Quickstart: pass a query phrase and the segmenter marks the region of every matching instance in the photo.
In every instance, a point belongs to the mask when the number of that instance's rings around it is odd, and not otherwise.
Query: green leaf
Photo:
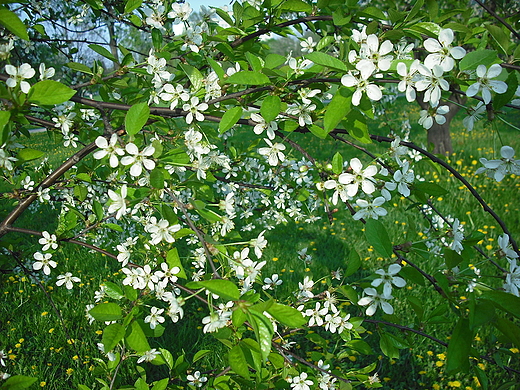
[[[253,71],[241,71],[235,73],[226,79],[225,82],[227,84],[250,85],[261,85],[271,83],[268,77],[262,73]]]
[[[125,340],[128,346],[133,349],[137,352],[143,352],[148,351],[151,349],[147,339],[143,330],[137,321],[133,321],[130,327],[128,328],[127,333]]]
[[[473,368],[474,369],[478,380],[483,390],[488,390],[488,385],[489,381],[485,371],[481,370],[477,365],[474,365]]]
[[[406,298],[412,307],[420,322],[422,320],[424,313],[424,307],[423,302],[420,301],[417,297],[409,296]]]
[[[352,96],[353,92],[346,88],[342,87],[338,89],[338,90],[327,107],[325,112],[324,119],[324,128],[327,133],[333,130],[346,116],[351,110],[351,106]]]
[[[116,303],[104,303],[94,306],[89,312],[96,320],[101,321],[112,321],[117,320],[122,318],[122,314],[121,309]]]
[[[38,379],[35,377],[30,377],[22,375],[16,375],[8,378],[2,385],[0,389],[4,390],[18,390],[25,389],[31,386]]]
[[[372,219],[368,219],[365,226],[365,235],[369,243],[373,246],[375,250],[383,256],[390,258],[393,253],[393,247],[387,232],[387,230],[381,222],[377,220]]]
[[[87,46],[100,55],[106,58],[115,63],[117,63],[118,62],[111,52],[104,47],[96,44],[91,44]]]
[[[45,154],[45,152],[29,148],[24,148],[19,151],[17,156],[19,160],[25,161],[29,161],[37,159],[43,157]]]
[[[124,297],[124,295],[123,291],[120,286],[112,282],[106,281],[108,282],[103,282],[105,294],[111,298],[114,299],[118,300]]]
[[[366,116],[358,110],[354,110],[350,111],[344,122],[343,122],[346,129],[348,129],[349,135],[363,143],[372,143],[368,129],[367,120]]]
[[[414,186],[415,188],[428,194],[435,197],[445,195],[448,191],[440,186],[434,183],[430,182],[417,182]]]
[[[222,117],[222,118],[219,124],[219,133],[221,134],[233,127],[238,121],[241,117],[243,112],[242,107],[238,106],[236,106],[226,111]]]
[[[248,314],[249,321],[254,330],[257,341],[260,347],[262,359],[266,361],[268,357],[271,350],[271,343],[274,331],[271,321],[264,315],[260,313],[253,310],[250,310]]]
[[[362,10],[361,9],[360,15],[361,15],[375,19],[383,20],[387,20],[388,19],[386,15],[378,8],[374,7],[368,7]]]
[[[150,115],[150,109],[146,103],[138,103],[132,106],[131,106],[125,117],[125,129],[129,135],[133,135],[139,132],[147,122]]]
[[[520,298],[513,295],[509,293],[500,291],[484,291],[481,296],[481,298],[489,300],[493,302],[497,306],[508,313],[513,315],[518,318],[520,318]]]
[[[121,324],[115,323],[108,326],[103,330],[102,342],[104,347],[105,354],[109,352],[122,340],[125,335],[125,328]]]
[[[243,351],[240,345],[235,345],[228,353],[228,358],[229,364],[234,372],[246,379],[250,379],[248,365]]]
[[[126,5],[125,3],[124,13],[129,13],[140,7],[142,4],[142,0],[127,0]]]
[[[317,51],[304,55],[306,58],[312,61],[316,64],[344,72],[347,72],[348,69],[342,61],[325,53]]]
[[[162,348],[159,348],[160,353],[161,351],[161,356],[162,356],[165,362],[170,369],[170,371],[173,367],[174,361],[173,362],[173,357],[170,351],[166,349]]]
[[[119,232],[123,232],[123,228],[119,225],[112,223],[104,223],[103,226],[115,231]]]
[[[281,110],[281,100],[279,96],[274,95],[270,95],[265,98],[262,103],[260,111],[261,114],[266,123],[270,123],[272,121],[277,117]]]
[[[28,101],[40,105],[51,105],[60,104],[68,100],[77,93],[76,91],[59,82],[51,80],[42,80],[33,85],[28,94]]]
[[[380,347],[383,353],[383,354],[392,359],[398,359],[399,357],[399,349],[394,346],[392,342],[392,340],[386,333],[382,332],[380,334]]]
[[[80,384],[78,384],[78,390],[90,390],[90,388],[84,385]]]
[[[424,0],[417,0],[414,5],[412,9],[407,15],[404,21],[405,22],[406,22],[414,18],[420,10],[422,7],[424,3]]]
[[[11,115],[11,111],[0,111],[0,145],[3,145],[7,140],[9,136],[9,127],[6,126],[9,121]]]
[[[203,77],[201,72],[196,68],[192,66],[185,64],[181,64],[181,66],[184,71],[188,77],[192,85],[193,91],[197,91],[203,87],[204,83],[204,77]]]
[[[238,288],[235,284],[230,281],[222,279],[212,279],[212,280],[193,282],[188,283],[187,286],[189,288],[205,288],[211,292],[218,295],[222,298],[229,301],[237,301],[240,297],[240,293]]]
[[[359,255],[357,251],[353,249],[351,249],[348,260],[347,261],[347,267],[345,271],[344,276],[347,277],[353,275],[360,268],[361,264],[361,260]]]
[[[74,62],[70,62],[66,64],[66,66],[73,70],[88,74],[93,75],[93,71],[87,66],[83,64]]]
[[[451,269],[455,267],[463,261],[463,257],[453,250],[449,249],[450,248],[445,248],[443,252],[444,252],[444,258],[446,265],[449,269]]]
[[[193,363],[194,363],[206,356],[212,352],[212,350],[199,350],[195,355],[193,359]]]
[[[325,130],[321,127],[313,124],[314,125],[309,126],[309,128],[310,132],[316,136],[321,139],[325,139],[327,137],[328,133],[329,132]]]
[[[447,352],[446,371],[449,376],[461,371],[466,373],[469,369],[469,357],[473,335],[469,328],[469,320],[464,318],[460,318],[456,325],[449,341]]]
[[[169,378],[168,377],[161,380],[154,382],[154,384],[151,390],[164,390],[166,389],[169,382]]]
[[[511,41],[508,36],[501,27],[491,24],[485,25],[485,27],[491,35],[496,43],[502,54],[507,55]]]
[[[312,10],[312,6],[307,3],[301,0],[285,0],[281,2],[280,10],[281,9],[282,10],[296,12],[301,12],[310,13]]]
[[[369,344],[362,340],[353,340],[349,342],[348,341],[347,346],[356,351],[362,353],[360,354],[368,355],[372,354],[372,349]]]
[[[492,50],[477,50],[467,53],[464,57],[459,63],[459,68],[461,71],[466,70],[471,70],[476,69],[478,65],[485,65],[487,68],[498,60],[498,56],[496,51]]]
[[[424,286],[425,284],[424,278],[422,274],[416,269],[410,266],[406,266],[401,269],[400,274],[403,277],[407,280],[417,284],[420,285]]]
[[[81,202],[83,202],[86,198],[88,194],[88,190],[86,186],[82,185],[76,185],[78,186],[74,186],[73,191],[75,197]]]
[[[481,326],[491,321],[495,318],[495,308],[494,304],[490,301],[486,300],[481,300],[477,301],[473,298],[470,302],[470,309],[468,319],[469,317],[469,325],[471,330],[476,329]]]
[[[307,321],[299,310],[289,306],[277,303],[273,303],[267,310],[268,313],[273,316],[276,320],[282,324],[287,326],[296,328],[305,325]]]
[[[157,29],[158,28],[153,28],[152,31],[152,43],[154,48],[158,51],[161,49],[163,40],[163,36],[161,30]]]
[[[501,332],[515,345],[520,348],[520,327],[511,321],[507,319],[503,318],[497,318],[494,324],[497,329]]]
[[[180,270],[179,273],[175,275],[180,278],[186,279],[187,277],[181,262],[180,257],[179,257],[177,248],[174,248],[167,252],[166,260],[170,269],[174,267],[179,267]]]
[[[161,168],[154,168],[150,173],[150,184],[153,188],[160,189],[164,189],[164,184],[165,176]]]
[[[338,152],[336,152],[332,160],[332,172],[338,175],[343,172],[343,159],[342,155]]]
[[[13,12],[2,6],[0,9],[0,24],[1,24],[15,35],[24,40],[29,41],[29,37],[27,32],[27,28],[17,15]]]

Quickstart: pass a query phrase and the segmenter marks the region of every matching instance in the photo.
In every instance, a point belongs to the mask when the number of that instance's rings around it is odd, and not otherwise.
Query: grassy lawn
[[[85,317],[85,305],[91,303],[100,283],[108,280],[119,270],[118,263],[99,254],[66,243],[56,256],[58,263],[67,263],[68,270],[81,277],[82,284],[71,291],[55,287],[53,282],[34,282],[19,268],[33,259],[14,253],[18,262],[7,256],[2,259],[0,317],[0,345],[9,355],[6,368],[8,372],[38,377],[38,384],[45,389],[75,388],[80,383],[93,386],[95,358],[102,357],[95,344],[101,341],[101,326],[95,323],[90,325]],[[327,277],[319,281],[324,290],[332,283],[331,272],[348,267],[347,259],[355,250],[362,260],[362,268],[346,281],[368,277],[378,268],[387,268],[392,260],[381,258],[367,243],[358,223],[345,213],[336,213],[332,225],[325,214],[315,223],[290,222],[265,233],[270,244],[263,254],[267,264],[263,271],[263,278],[277,272],[284,281],[276,294],[282,296],[297,289],[304,276]],[[520,238],[520,182],[517,177],[509,176],[499,183],[485,177],[476,177],[474,173],[479,166],[479,157],[494,158],[493,151],[499,151],[502,142],[520,151],[520,133],[501,124],[496,129],[479,124],[471,134],[461,129],[463,113],[459,113],[452,125],[454,152],[446,161],[456,167],[506,223],[512,233]],[[378,369],[385,389],[416,389],[477,388],[472,376],[447,377],[444,373],[445,349],[429,340],[415,336],[411,338],[414,348],[401,350],[400,359],[377,359],[381,354],[376,337],[368,338],[375,354],[369,358],[379,361]],[[500,227],[461,184],[447,172],[439,171],[425,161],[415,173],[446,188],[449,193],[432,201],[443,214],[460,219],[467,234],[477,231],[484,235],[479,244],[483,251],[491,257],[497,249],[497,237],[502,233]],[[214,351],[191,367],[204,372],[221,365],[225,348],[213,337],[192,328],[205,315],[200,304],[192,301],[185,307],[186,319],[176,324],[168,324],[165,334],[157,343],[174,352],[184,350],[189,360],[200,348]],[[415,210],[407,210],[411,200],[400,198],[383,222],[394,244],[409,241],[422,241],[428,224]],[[405,298],[415,297],[421,300],[427,313],[431,313],[441,302],[429,287],[411,283],[396,293],[395,311],[402,323],[412,325],[418,319]],[[338,151],[347,159],[356,155],[352,148],[331,140],[310,143],[304,134],[292,134],[291,139],[296,140],[315,157],[327,161]],[[17,225],[38,230],[54,230],[57,210],[43,206],[25,214]],[[59,165],[69,153],[51,142],[44,132],[32,135],[33,148],[46,151],[54,156],[48,163],[53,167]],[[371,131],[385,134],[401,120],[403,106],[395,106],[395,112],[388,111],[389,122],[371,122]],[[27,254],[40,250],[36,237],[13,235],[5,237],[11,242],[24,247]],[[306,358],[313,360],[325,350],[318,344],[313,344],[304,333],[298,339],[303,349],[310,344]],[[442,266],[442,260],[432,256],[427,260],[417,256],[410,258],[430,273]],[[452,324],[439,324],[422,330],[444,341],[450,333]],[[492,365],[482,365],[494,383],[506,381],[505,373]],[[363,363],[357,354],[345,354],[338,367],[354,367]],[[476,257],[474,265],[485,272],[489,264],[481,257]],[[370,144],[366,147],[373,153],[382,153],[387,145]],[[149,378],[161,378],[162,368],[148,368]],[[122,371],[122,378],[134,378],[123,383],[133,383],[137,377],[136,372]],[[414,125],[410,131],[425,143],[425,133]],[[416,122],[419,111],[407,106],[411,124]],[[297,252],[305,248],[311,257],[309,261],[303,261]],[[520,115],[511,113],[507,121],[520,125]],[[479,334],[477,340],[484,352],[487,334]],[[2,205],[4,214],[13,204],[9,202]],[[377,332],[377,327],[367,325],[371,332]],[[465,286],[460,286],[462,300]],[[357,309],[351,314],[362,315]],[[10,186],[3,183],[4,191]],[[497,280],[497,288],[503,281]],[[346,299],[338,296],[347,305]]]

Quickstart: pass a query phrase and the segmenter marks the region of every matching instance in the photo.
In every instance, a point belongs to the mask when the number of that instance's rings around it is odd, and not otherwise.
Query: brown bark
[[[465,98],[453,92],[448,101],[440,101],[438,106],[447,105],[449,108],[449,112],[444,117],[446,118],[446,122],[441,125],[436,123],[435,120],[431,128],[427,130],[427,138],[428,144],[433,144],[434,147],[432,152],[435,154],[451,154],[453,150],[450,129],[451,122],[461,107],[457,104],[464,104]],[[423,95],[421,94],[417,99],[422,109],[428,110],[432,106],[428,103],[423,102]]]

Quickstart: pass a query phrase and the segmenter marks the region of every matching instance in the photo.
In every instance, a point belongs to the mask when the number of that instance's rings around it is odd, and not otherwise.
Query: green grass
[[[103,256],[66,244],[56,257],[58,262],[81,277],[83,285],[70,291],[55,287],[53,283],[43,283],[44,292],[21,273],[15,274],[9,271],[17,265],[10,256],[2,260],[0,315],[0,347],[10,354],[6,369],[9,373],[36,376],[44,389],[75,388],[79,382],[91,386],[94,381],[95,358],[101,356],[95,344],[102,339],[95,333],[103,328],[98,324],[89,325],[85,317],[85,305],[91,303],[100,283],[111,278],[119,266]],[[387,268],[391,260],[382,258],[367,245],[359,222],[354,221],[344,213],[337,213],[331,225],[324,214],[322,219],[312,224],[290,222],[266,233],[270,244],[263,255],[267,262],[263,272],[264,278],[278,272],[284,282],[274,294],[281,297],[294,290],[306,274],[315,279],[347,266],[348,255],[354,250],[358,252],[362,261],[362,268],[346,281],[368,278],[377,268]],[[498,129],[478,127],[470,134],[461,130],[462,115],[458,114],[452,126],[455,153],[446,160],[460,171],[505,222],[516,237],[520,237],[519,182],[517,177],[506,177],[500,184],[483,177],[475,177],[479,157],[495,158],[492,153],[500,148],[498,133],[504,144],[512,145],[520,153],[519,133],[502,126]],[[399,359],[379,361],[378,368],[385,389],[406,389],[455,388],[457,379],[463,387],[477,388],[471,376],[446,377],[443,370],[445,349],[426,339],[413,336],[413,350],[403,349]],[[433,166],[424,162],[416,172],[426,179],[446,186],[449,193],[432,201],[443,214],[459,218],[468,233],[475,230],[485,234],[479,246],[491,257],[497,248],[496,239],[502,233],[497,223],[481,208],[473,197],[449,173],[436,171]],[[201,304],[192,299],[185,308],[186,314],[184,321],[168,325],[165,334],[153,347],[164,346],[179,356],[183,350],[190,361],[199,349],[213,350],[210,354],[191,367],[205,372],[222,365],[225,348],[210,335],[203,335],[201,329],[193,330],[193,324],[199,324],[204,314]],[[396,201],[396,206],[383,221],[394,244],[408,241],[420,241],[424,223],[415,210],[405,211],[411,201],[403,198]],[[406,297],[415,296],[422,301],[427,312],[431,312],[441,301],[429,288],[412,284],[394,294],[399,299],[394,308],[402,323],[414,324],[415,315],[406,302]],[[322,142],[309,142],[304,134],[292,134],[291,139],[296,140],[314,156],[327,162],[338,150],[347,159],[357,155],[348,146],[329,140]],[[26,213],[16,225],[28,228],[53,230],[57,211],[45,206],[32,214]],[[69,152],[48,142],[47,134],[32,135],[33,148],[58,155],[48,163],[56,168]],[[381,354],[375,337],[368,337],[376,354],[366,359],[351,352],[338,364],[338,368],[349,369],[374,360]],[[39,250],[36,238],[11,234],[6,237],[19,249],[26,249],[29,254]],[[444,341],[450,333],[452,323],[426,327],[425,331]],[[326,351],[308,341],[302,333],[297,338],[303,348],[310,345],[308,358],[314,360]],[[411,256],[412,260],[431,273],[440,266],[440,260],[433,258],[429,260]],[[504,382],[507,378],[501,370],[486,364],[486,370],[494,383]],[[148,379],[160,379],[164,373],[163,368],[147,367]],[[138,374],[131,369],[121,371],[121,378],[132,384]],[[305,264],[295,252],[306,247],[313,259]],[[386,145],[371,144],[367,148],[374,153],[382,153]],[[386,124],[373,123],[373,130],[384,134],[388,131]],[[414,125],[412,132],[425,142],[425,133]],[[489,266],[480,258],[475,258],[475,264],[484,270]],[[332,283],[330,276],[319,282],[323,290]],[[483,350],[489,334],[478,334]],[[387,114],[398,121],[401,114],[398,110]],[[508,121],[519,124],[518,114],[512,114]],[[4,204],[4,214],[13,205],[12,201]],[[409,117],[418,116],[418,111],[410,108]],[[50,297],[60,312],[59,317],[50,302]],[[366,325],[373,332],[377,332],[377,327]],[[20,257],[21,263],[33,259]],[[343,346],[337,345],[335,352],[340,352]],[[362,314],[353,309],[352,315]],[[461,297],[465,289],[461,286]]]

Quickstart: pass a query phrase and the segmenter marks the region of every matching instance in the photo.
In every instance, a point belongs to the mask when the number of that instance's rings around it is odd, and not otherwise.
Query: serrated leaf
[[[143,352],[148,351],[151,349],[147,339],[143,330],[137,321],[133,321],[128,330],[126,335],[125,340],[128,346],[133,349],[137,352]]]
[[[24,40],[28,41],[29,39],[26,26],[24,24],[17,15],[13,12],[2,6],[0,9],[0,24],[1,24],[15,35]]]
[[[241,71],[235,73],[226,79],[225,82],[227,84],[250,85],[261,85],[270,83],[269,78],[264,74],[259,72],[251,71]]]
[[[165,176],[163,172],[160,168],[154,168],[150,173],[150,184],[153,188],[160,189],[164,189],[164,184]]]
[[[468,53],[460,60],[459,65],[459,70],[471,70],[476,69],[477,66],[482,64],[488,67],[499,59],[496,51],[492,50],[477,50]]]
[[[76,91],[59,82],[52,80],[42,80],[32,86],[28,94],[28,101],[40,105],[53,105],[60,104],[68,100],[77,93]]]
[[[471,347],[471,343],[473,339],[473,335],[469,328],[469,321],[464,318],[460,318],[456,325],[449,341],[447,352],[446,371],[449,376],[461,371],[466,373],[469,369],[469,355]]]
[[[348,89],[342,87],[338,89],[338,90],[327,107],[325,112],[324,119],[324,129],[327,133],[333,130],[346,116],[351,110],[352,92]]]
[[[357,251],[353,249],[349,252],[349,257],[347,261],[347,267],[345,271],[344,276],[347,277],[352,275],[360,268],[361,264],[361,260],[359,255]]]
[[[104,47],[96,44],[91,44],[87,46],[100,55],[106,58],[115,63],[117,63],[118,62],[111,52]]]
[[[481,296],[481,298],[489,300],[493,302],[497,306],[508,313],[513,315],[518,318],[520,318],[520,298],[512,294],[506,292],[498,291],[484,291]]]
[[[448,191],[442,187],[434,183],[430,182],[418,182],[413,186],[419,190],[424,192],[430,195],[435,197],[445,195]]]
[[[124,294],[122,288],[118,285],[112,282],[103,282],[105,294],[111,298],[114,299],[118,300],[124,297]]]
[[[262,103],[261,107],[260,112],[266,123],[270,123],[272,121],[277,117],[281,110],[281,100],[279,96],[271,95],[266,97]]]
[[[381,350],[383,354],[392,359],[398,359],[399,357],[399,350],[393,345],[392,341],[389,336],[385,333],[381,332],[380,337],[380,343],[379,343]]]
[[[325,139],[327,137],[328,133],[328,132],[321,127],[313,124],[312,125],[308,127],[311,133],[321,139]]]
[[[137,103],[130,108],[125,117],[125,129],[129,135],[133,135],[139,132],[147,122],[150,115],[150,109],[146,103]]]
[[[417,284],[420,285],[424,286],[425,284],[424,278],[422,274],[416,269],[410,266],[406,266],[406,267],[401,268],[400,275],[403,277],[407,280]]]
[[[343,61],[340,60],[325,53],[317,51],[304,55],[306,58],[312,61],[316,64],[344,72],[347,72],[347,68]]]
[[[165,390],[167,387],[169,382],[169,378],[168,377],[161,380],[154,382],[154,384],[151,390]],[[161,355],[157,356],[160,357],[160,356]]]
[[[45,152],[29,148],[24,148],[19,151],[17,157],[19,160],[26,161],[30,161],[43,157],[45,154]]]
[[[83,64],[74,62],[70,62],[66,64],[66,66],[73,70],[88,74],[93,75],[93,71],[87,66]]]
[[[228,360],[229,364],[234,372],[239,375],[246,379],[249,379],[249,371],[247,362],[243,351],[240,345],[235,345],[228,353]]]
[[[187,288],[205,288],[211,292],[218,295],[222,298],[229,301],[237,301],[240,297],[240,293],[238,288],[235,284],[230,281],[222,279],[212,279],[212,280],[193,282],[188,283]]]
[[[175,275],[178,277],[185,279],[187,278],[186,274],[183,268],[182,263],[178,254],[178,252],[177,248],[174,248],[167,252],[166,260],[170,269],[174,267],[177,267],[181,270]]]
[[[35,377],[30,377],[22,375],[16,375],[9,377],[6,381],[2,383],[0,389],[4,390],[20,390],[25,389],[31,386],[38,379]]]
[[[463,261],[463,259],[461,255],[460,255],[456,252],[448,248],[445,248],[443,252],[444,252],[444,258],[446,265],[449,269],[451,269],[455,267]]]
[[[393,247],[387,232],[387,230],[381,222],[377,220],[372,219],[368,219],[365,225],[365,235],[368,241],[374,248],[378,253],[385,257],[391,258],[393,252]]]
[[[3,145],[7,140],[9,136],[9,127],[6,126],[9,121],[11,115],[11,111],[0,111],[0,145]]]
[[[496,43],[497,46],[504,55],[507,55],[511,41],[502,28],[496,25],[489,24],[485,26],[485,27],[491,35]]]
[[[165,362],[170,369],[170,371],[173,367],[174,362],[173,360],[173,356],[169,350],[163,348],[159,348],[160,353],[161,351],[161,356],[162,356]]]
[[[268,318],[264,315],[255,311],[251,310],[248,315],[249,321],[255,332],[255,335],[260,348],[263,361],[266,361],[268,357],[271,350],[271,343],[274,332],[272,324]]]
[[[206,356],[210,354],[213,351],[211,350],[200,350],[194,355],[192,363],[194,363]]]
[[[126,5],[125,3],[124,13],[129,13],[136,9],[140,7],[142,3],[142,0],[127,0]]]
[[[338,152],[336,152],[332,160],[332,172],[338,175],[343,172],[343,159],[342,155]]]
[[[350,111],[345,121],[343,121],[345,128],[348,129],[349,135],[361,142],[366,143],[372,143],[368,129],[367,120],[366,116],[356,110],[352,110],[354,111]]]
[[[201,72],[196,68],[190,65],[185,64],[181,64],[181,66],[184,71],[188,77],[192,85],[193,91],[197,91],[201,88],[203,87],[204,82],[204,78]]]
[[[307,3],[301,0],[285,0],[281,2],[280,9],[283,10],[295,12],[303,12],[310,13],[312,10],[312,6]]]
[[[104,347],[105,354],[109,352],[122,340],[125,335],[125,328],[121,324],[115,323],[108,326],[103,330],[102,342]]]
[[[285,305],[277,303],[273,303],[266,311],[272,316],[279,322],[284,325],[297,328],[302,326],[306,324],[307,320],[305,319],[300,311],[292,307]]]
[[[228,130],[236,124],[241,117],[243,112],[242,107],[238,106],[236,106],[226,111],[222,117],[222,118],[219,124],[219,133],[221,134]]]
[[[122,318],[122,314],[120,306],[115,303],[103,303],[98,305],[97,305],[89,311],[90,315],[94,317],[97,321],[114,321]]]
[[[496,328],[506,336],[516,347],[520,348],[520,327],[511,321],[507,319],[503,318],[497,318],[494,324]]]

